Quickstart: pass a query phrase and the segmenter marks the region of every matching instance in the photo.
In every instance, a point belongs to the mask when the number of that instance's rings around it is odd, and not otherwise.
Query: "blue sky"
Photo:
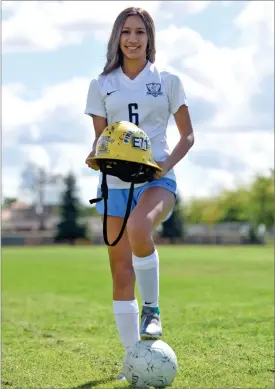
[[[83,201],[95,193],[97,174],[87,169],[84,161],[93,142],[93,131],[91,121],[83,114],[89,82],[101,71],[105,60],[106,46],[112,24],[119,11],[130,5],[143,6],[151,13],[155,21],[157,34],[157,64],[181,76],[189,102],[196,139],[195,145],[189,154],[176,168],[180,190],[184,198],[207,196],[223,188],[232,188],[240,182],[246,183],[258,172],[265,173],[273,164],[273,149],[274,123],[273,119],[274,85],[274,3],[269,1],[222,1],[132,2],[32,1],[12,2],[6,1],[2,3],[3,32],[2,43],[3,47],[2,72],[3,96],[3,196],[19,196],[20,170],[30,161],[34,161],[55,172],[63,172],[72,168],[77,174],[81,197]],[[170,148],[174,147],[178,139],[178,134],[172,117],[169,124],[168,137]]]

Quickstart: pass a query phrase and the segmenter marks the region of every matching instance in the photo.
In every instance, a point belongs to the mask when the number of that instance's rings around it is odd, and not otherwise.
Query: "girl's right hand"
[[[91,157],[94,157],[95,155],[95,150],[93,150],[88,156],[85,161],[85,162],[88,166],[90,168],[96,171],[99,170],[99,166],[95,160],[87,160]]]

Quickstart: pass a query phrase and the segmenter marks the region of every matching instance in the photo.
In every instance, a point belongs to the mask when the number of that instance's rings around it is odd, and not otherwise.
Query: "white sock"
[[[130,347],[140,340],[139,329],[139,309],[138,304],[136,299],[131,301],[113,301],[113,309],[117,328],[120,338],[121,342],[125,349],[125,351]]]
[[[141,258],[137,257],[133,254],[132,256],[134,271],[135,269],[136,280],[138,285],[142,300],[142,305],[150,307],[158,307],[159,291],[159,259],[157,249],[152,254],[146,257]]]

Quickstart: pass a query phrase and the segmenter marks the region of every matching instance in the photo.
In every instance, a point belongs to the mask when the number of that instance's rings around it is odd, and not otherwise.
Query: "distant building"
[[[56,231],[56,227],[59,221],[59,217],[56,213],[56,207],[49,205],[44,207],[43,215],[45,230],[39,231],[40,220],[35,208],[23,202],[18,201],[11,204],[9,208],[3,209],[1,214],[2,224],[2,245],[46,245],[53,244]],[[249,223],[233,222],[215,224],[213,225],[205,224],[189,225],[185,225],[184,230],[184,237],[176,240],[175,243],[182,244],[203,244],[226,245],[249,244],[251,243],[264,244],[266,240],[266,230],[264,225],[261,225],[254,231]],[[80,242],[86,244],[104,244],[102,222],[100,215],[80,218],[80,223],[86,224],[88,228],[88,239]],[[153,234],[157,244],[168,244],[169,240],[160,237],[162,226],[159,226]]]
[[[9,208],[3,209],[1,213],[2,227],[1,231],[2,245],[24,245],[30,244],[34,245],[41,244],[53,244],[56,231],[56,227],[59,221],[59,215],[56,214],[56,207],[50,205],[44,206],[43,212],[44,226],[45,227],[43,231],[39,231],[40,223],[40,217],[37,213],[35,207],[20,201],[13,202]],[[100,216],[91,216],[89,217],[80,218],[79,222],[88,225],[88,230],[91,237],[91,241],[98,244],[104,243],[102,233],[102,224]]]
[[[1,214],[2,228],[2,234],[7,231],[12,232],[32,231],[36,231],[39,229],[40,221],[39,214],[38,216],[34,206],[31,206],[23,202],[17,201],[11,204],[9,208],[3,209]],[[45,230],[54,230],[59,217],[54,215],[54,206],[45,206],[43,210],[43,215],[45,223]]]

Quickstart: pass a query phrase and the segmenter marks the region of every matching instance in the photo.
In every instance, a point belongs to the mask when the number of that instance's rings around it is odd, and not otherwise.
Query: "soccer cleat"
[[[158,307],[149,307],[143,306],[142,309],[141,321],[140,332],[141,339],[145,340],[154,339],[159,339],[162,335],[162,329],[160,317],[160,312]]]

